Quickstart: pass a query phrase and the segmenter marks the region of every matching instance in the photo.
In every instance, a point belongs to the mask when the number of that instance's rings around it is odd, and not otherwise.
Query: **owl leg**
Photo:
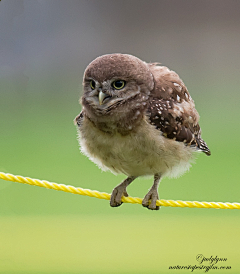
[[[135,179],[138,177],[132,176],[131,176],[126,179],[120,184],[114,188],[111,195],[110,204],[111,207],[117,207],[121,205],[123,203],[121,202],[122,196],[128,197],[128,194],[126,190],[127,186]]]
[[[160,182],[161,174],[155,174],[154,177],[154,183],[150,190],[149,191],[144,198],[142,202],[142,205],[147,208],[153,210],[159,210],[159,206],[156,206],[156,202],[159,198],[158,191],[158,187]]]

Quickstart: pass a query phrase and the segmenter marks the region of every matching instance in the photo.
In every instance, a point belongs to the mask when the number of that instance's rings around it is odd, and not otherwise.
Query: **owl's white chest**
[[[140,176],[153,175],[160,172],[164,176],[177,177],[189,169],[194,149],[187,147],[182,143],[168,139],[162,136],[160,131],[157,130],[151,125],[147,121],[143,120],[137,130],[127,135],[123,136],[119,134],[112,135],[103,132],[97,128],[89,121],[85,119],[81,127],[79,137],[79,141],[82,153],[86,155],[103,170],[109,170],[115,173],[122,173],[128,176]]]

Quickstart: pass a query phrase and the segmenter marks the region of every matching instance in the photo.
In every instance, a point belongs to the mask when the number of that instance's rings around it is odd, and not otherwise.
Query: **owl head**
[[[116,120],[128,116],[134,115],[134,111],[145,106],[150,92],[154,87],[153,77],[147,64],[134,56],[125,54],[107,54],[99,57],[92,61],[86,68],[83,79],[84,93],[82,97],[81,102],[86,111],[91,118],[97,117],[98,121],[101,118],[106,120],[110,116],[115,117]]]

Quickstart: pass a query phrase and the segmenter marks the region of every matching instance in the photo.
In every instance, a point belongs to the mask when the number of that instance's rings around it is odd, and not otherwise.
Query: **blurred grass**
[[[177,211],[172,214],[148,212],[148,216],[122,216],[111,215],[79,216],[75,215],[63,216],[46,216],[42,217],[32,216],[7,216],[1,218],[0,235],[1,248],[0,253],[0,273],[8,274],[19,273],[121,273],[176,273],[176,270],[168,270],[169,266],[182,265],[200,265],[196,260],[196,254],[202,254],[206,257],[215,256],[219,258],[227,258],[227,262],[219,262],[216,266],[231,266],[229,273],[240,273],[240,267],[237,252],[240,242],[238,234],[240,219],[225,214],[224,220],[218,209],[213,216],[208,216],[187,214],[179,215]],[[223,271],[214,269],[214,273],[228,273]],[[178,271],[184,274],[191,271]]]

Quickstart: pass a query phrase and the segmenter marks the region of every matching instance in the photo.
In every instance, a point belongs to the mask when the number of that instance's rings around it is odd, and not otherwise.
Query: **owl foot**
[[[159,206],[156,206],[156,202],[159,198],[158,192],[157,190],[153,190],[151,189],[144,198],[142,202],[142,204],[145,208],[146,207],[151,210],[159,210]]]
[[[146,207],[151,210],[159,210],[160,207],[156,205],[156,202],[159,198],[158,191],[158,187],[160,182],[161,176],[161,174],[155,174],[154,177],[154,183],[150,190],[149,191],[144,198],[142,202],[142,204],[145,208]]]
[[[124,187],[120,185],[113,189],[111,196],[110,205],[112,207],[117,207],[121,205],[122,204],[121,200],[123,196],[128,197],[128,193],[127,192],[125,187],[124,189]]]
[[[123,196],[128,197],[128,194],[126,188],[136,177],[132,176],[130,177],[129,177],[116,187],[113,189],[110,200],[110,206],[113,207],[117,207],[121,205],[122,203],[121,199],[122,199]]]

